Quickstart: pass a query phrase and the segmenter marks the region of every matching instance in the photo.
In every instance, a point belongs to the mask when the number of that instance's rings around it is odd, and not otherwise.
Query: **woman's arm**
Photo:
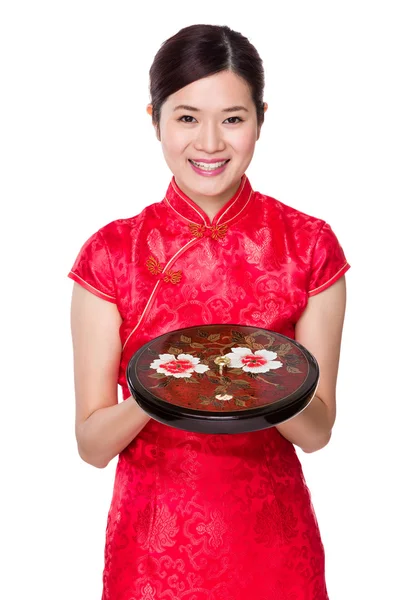
[[[140,408],[132,397],[118,404],[117,389],[118,372],[121,353],[121,344],[119,334],[121,318],[115,304],[101,299],[75,282],[73,290],[71,312],[71,325],[73,345],[76,407],[75,430],[79,453],[83,461],[102,469],[135,438],[150,419]]]
[[[320,449],[326,445],[330,439],[336,415],[336,386],[339,362],[342,333],[346,306],[346,285],[344,275],[338,281],[322,292],[309,298],[307,306],[296,325],[295,332],[296,340],[309,350],[317,359],[320,370],[320,377],[316,395],[310,404],[303,412],[282,424],[276,427],[284,437],[299,447],[305,452],[313,452]]]

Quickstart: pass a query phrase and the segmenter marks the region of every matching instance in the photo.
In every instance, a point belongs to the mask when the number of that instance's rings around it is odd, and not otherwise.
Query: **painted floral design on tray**
[[[145,364],[140,365],[140,377],[146,388],[157,396],[173,404],[194,409],[220,412],[245,410],[274,402],[286,396],[291,389],[305,380],[308,366],[306,360],[298,349],[288,342],[287,337],[277,338],[277,334],[269,332],[250,333],[251,329],[228,327],[222,332],[214,325],[200,328],[191,328],[172,335],[162,343],[158,342],[147,349]],[[294,374],[295,384],[289,374]],[[220,369],[224,358],[225,367]]]
[[[154,360],[151,364],[150,367],[154,369],[159,373],[178,378],[186,378],[191,377],[192,373],[204,373],[210,369],[207,365],[199,364],[201,358],[187,354],[179,354],[177,357],[172,354],[161,354],[158,359]]]
[[[242,368],[242,371],[254,373],[265,373],[271,370],[277,369],[283,366],[282,362],[274,360],[278,357],[276,352],[265,350],[258,350],[254,352],[250,348],[238,347],[234,347],[230,353],[223,356],[230,360],[229,367],[232,368]]]

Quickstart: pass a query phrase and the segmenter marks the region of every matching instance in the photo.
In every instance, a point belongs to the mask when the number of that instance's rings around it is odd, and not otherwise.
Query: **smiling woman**
[[[335,419],[335,392],[346,298],[344,275],[350,266],[331,227],[322,219],[299,211],[253,189],[246,174],[262,127],[267,104],[263,102],[264,72],[258,52],[245,37],[225,26],[195,25],[180,31],[161,46],[150,70],[151,103],[147,107],[165,159],[173,175],[162,201],[150,204],[138,215],[109,223],[91,236],[82,248],[69,275],[74,281],[72,314],[76,399],[76,434],[81,457],[100,468],[119,455],[107,525],[102,600],[221,600],[327,600],[323,546],[311,499],[294,446],[311,453],[328,444]],[[285,423],[260,431],[230,435],[193,433],[167,426],[147,416],[130,395],[125,374],[132,355],[147,342],[172,330],[212,324],[237,324],[270,330],[297,340],[314,355],[321,369],[317,394],[307,408]],[[279,369],[276,352],[247,338],[235,338],[238,347],[230,348],[216,334],[210,339],[222,359],[248,377],[262,377]],[[181,351],[178,343],[153,357],[154,381],[197,382],[208,369],[195,353]],[[233,399],[218,376],[217,400],[224,402]],[[117,384],[122,388],[124,402],[117,403]],[[288,343],[279,351],[289,357]]]
[[[154,111],[160,116],[154,125],[161,143],[166,162],[173,173],[178,187],[204,210],[212,220],[215,214],[236,193],[243,175],[250,164],[259,135],[261,126],[248,83],[234,72],[226,70],[193,82],[167,97],[160,111]],[[148,113],[153,115],[153,105],[148,105]]]
[[[205,210],[212,221],[214,215],[237,191],[242,177],[251,161],[268,105],[263,102],[264,74],[262,62],[255,48],[240,34],[226,27],[199,25],[183,29],[164,43],[158,52],[150,70],[150,91],[153,102],[147,107],[162,146],[165,159],[180,189]]]

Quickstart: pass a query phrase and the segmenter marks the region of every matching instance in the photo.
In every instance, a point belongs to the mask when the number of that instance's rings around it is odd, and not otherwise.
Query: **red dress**
[[[102,600],[327,600],[324,552],[309,492],[293,445],[274,428],[256,432],[231,435],[192,434],[151,420],[134,440],[119,454],[112,500],[107,521]],[[204,212],[179,189],[173,177],[163,200],[149,206],[135,217],[113,221],[96,232],[83,246],[69,276],[94,294],[116,304],[123,320],[119,333],[124,347],[118,376],[124,399],[130,396],[124,373],[132,354],[149,339],[178,328],[213,323],[241,324],[266,328],[294,338],[295,324],[306,307],[308,297],[325,290],[350,268],[338,240],[328,224],[253,190],[245,174],[238,190],[210,223]]]

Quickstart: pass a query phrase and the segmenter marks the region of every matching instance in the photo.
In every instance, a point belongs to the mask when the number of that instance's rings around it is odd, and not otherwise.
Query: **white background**
[[[310,455],[300,454],[320,525],[327,556],[327,581],[331,600],[413,598],[411,494],[406,488],[411,481],[412,326],[411,322],[412,225],[408,213],[412,200],[412,21],[408,12],[409,2],[351,1],[344,2],[176,3],[88,0],[22,2],[5,0],[0,11],[0,84],[2,318],[1,437],[1,597],[7,600],[100,600],[106,518],[112,492],[116,459],[104,470],[95,469],[78,458],[74,434],[74,400],[69,312],[72,283],[66,276],[84,240],[112,219],[135,215],[147,204],[161,200],[171,177],[145,109],[149,100],[148,71],[159,45],[182,27],[196,23],[226,24],[247,36],[261,54],[266,72],[267,117],[248,174],[253,188],[331,223],[352,266],[347,275],[348,301],[338,387],[338,416],[332,440],[324,450]]]

